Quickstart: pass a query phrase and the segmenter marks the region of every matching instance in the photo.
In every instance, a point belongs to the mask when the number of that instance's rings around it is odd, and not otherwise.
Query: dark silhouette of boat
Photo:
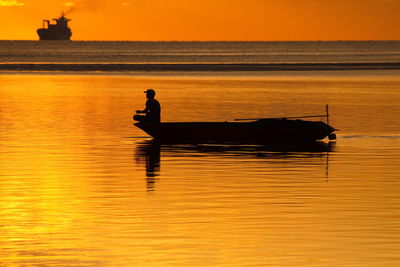
[[[312,142],[326,138],[335,139],[334,133],[335,129],[325,122],[319,121],[308,121],[296,119],[296,120],[284,118],[274,118],[272,119],[263,119],[247,122],[171,122],[155,123],[143,122],[135,123],[134,125],[153,137],[156,141],[167,142],[198,143],[224,143],[228,142],[237,143],[260,143],[267,144],[287,142],[302,143]]]
[[[62,13],[60,17],[52,20],[56,21],[55,22],[55,24],[51,24],[49,20],[43,20],[43,27],[37,30],[40,40],[69,40],[72,35],[72,31],[71,30],[68,26],[68,21],[69,23],[70,19],[66,18],[64,13]]]

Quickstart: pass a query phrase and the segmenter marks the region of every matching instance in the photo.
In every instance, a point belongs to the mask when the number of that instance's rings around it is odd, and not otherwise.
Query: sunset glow
[[[244,2],[240,0],[205,0],[201,1],[187,0],[150,0],[146,1],[132,0],[68,0],[0,0],[0,40],[38,40],[36,29],[41,27],[43,19],[51,19],[59,16],[63,10],[72,20],[70,24],[73,32],[72,40],[201,40],[337,40],[400,40],[398,15],[400,11],[400,0],[340,0],[336,1],[318,0],[252,0]]]

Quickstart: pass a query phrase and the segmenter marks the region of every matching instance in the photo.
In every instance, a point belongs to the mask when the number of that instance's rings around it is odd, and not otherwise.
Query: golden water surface
[[[5,74],[0,76],[0,265],[83,266],[395,266],[400,264],[400,111],[400,74],[386,71],[375,73],[364,72],[243,74],[150,75]],[[325,104],[330,104],[331,124],[339,130],[337,143],[320,143],[316,147],[290,150],[255,146],[220,145],[157,145],[144,133],[133,127],[131,118],[135,109],[143,109],[145,100],[143,90],[154,87],[162,107],[162,121],[228,121],[236,118],[311,115],[324,113]]]

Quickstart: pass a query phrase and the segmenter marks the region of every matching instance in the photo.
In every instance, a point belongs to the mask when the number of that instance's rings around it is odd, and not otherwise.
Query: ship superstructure
[[[64,13],[62,13],[60,17],[52,20],[56,22],[53,24],[48,20],[43,20],[43,27],[37,30],[40,40],[69,40],[72,35],[72,31],[71,30],[68,26],[68,21],[69,23],[70,19],[66,18]]]

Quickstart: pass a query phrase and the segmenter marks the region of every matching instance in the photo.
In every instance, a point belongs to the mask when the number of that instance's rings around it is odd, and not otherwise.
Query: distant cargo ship
[[[72,32],[70,28],[68,26],[68,22],[71,20],[66,18],[64,13],[62,13],[60,17],[56,19],[52,19],[56,22],[55,24],[51,24],[49,20],[43,20],[43,28],[38,29],[37,32],[39,36],[40,40],[70,40],[71,35],[72,37]]]

